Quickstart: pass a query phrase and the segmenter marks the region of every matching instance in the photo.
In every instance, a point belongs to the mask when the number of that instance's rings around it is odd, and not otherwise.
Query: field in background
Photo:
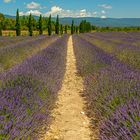
[[[6,30],[2,31],[2,36],[7,36],[12,37],[16,36],[16,31],[14,30]],[[28,31],[21,31],[21,36],[28,36],[29,35]],[[38,35],[39,35],[39,31],[33,31],[33,36]],[[43,31],[44,36],[45,35],[48,35],[48,31]],[[67,31],[69,35],[71,32],[70,30]],[[54,30],[53,32],[52,30],[52,34],[55,34]]]
[[[10,37],[15,36],[16,36],[16,31],[14,30],[5,30],[7,31],[2,31],[3,36],[12,36]],[[29,35],[28,31],[21,31],[21,36],[25,36]],[[33,35],[39,35],[39,31],[33,31]],[[44,31],[43,34],[48,34],[48,32],[46,31]]]

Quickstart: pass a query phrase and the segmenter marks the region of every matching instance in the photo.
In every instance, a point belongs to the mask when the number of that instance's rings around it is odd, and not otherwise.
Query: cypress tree
[[[32,36],[33,34],[33,29],[32,16],[30,12],[28,24],[29,35]]]
[[[61,23],[60,30],[61,35],[63,35],[63,25]]]
[[[78,35],[78,30],[79,30],[78,26],[76,26],[76,32]]]
[[[76,30],[76,26],[73,26],[73,32],[74,34]]]
[[[2,26],[0,21],[0,36],[2,36]]]
[[[55,33],[58,34],[59,34],[59,16],[57,14],[57,17],[55,27]]]
[[[51,36],[52,32],[52,30],[51,19],[51,15],[50,14],[48,21],[48,35]]]
[[[39,21],[39,34],[42,35],[43,33],[42,20],[42,15],[40,15],[39,19],[38,23]]]
[[[79,33],[82,33],[82,21],[79,26]]]
[[[67,34],[67,25],[65,25],[65,34]]]
[[[19,10],[17,8],[16,19],[16,35],[19,36],[21,35],[21,30],[20,23]]]
[[[74,20],[72,20],[71,29],[71,34],[74,34]]]

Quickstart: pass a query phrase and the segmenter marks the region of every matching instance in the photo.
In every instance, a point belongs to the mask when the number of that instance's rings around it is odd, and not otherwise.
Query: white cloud
[[[57,14],[61,13],[63,9],[57,6],[53,6],[53,8],[52,6],[50,11],[46,13],[46,15],[50,15],[51,13],[52,16]]]
[[[112,9],[112,6],[107,4],[103,4],[98,6],[101,7],[105,9]]]
[[[61,17],[76,17],[74,18],[79,17],[94,17],[101,16],[101,14],[106,14],[106,11],[104,10],[101,11],[101,13],[96,11],[89,11],[86,9],[72,10],[68,9],[64,9],[58,6],[55,6],[51,7],[51,8],[48,12],[44,13],[43,12],[42,14],[39,9],[33,9],[36,7],[40,7],[40,9],[42,9],[41,5],[38,4],[38,6],[32,2],[32,4],[30,3],[31,4],[30,7],[31,9],[29,11],[23,12],[24,11],[20,12],[20,15],[29,15],[31,12],[31,14],[39,16],[41,14],[44,16],[47,16],[48,17],[51,13],[52,17],[56,17],[58,15]],[[29,5],[28,6],[29,8]]]
[[[103,15],[104,16],[101,16],[102,19],[106,19],[107,17]]]
[[[13,0],[3,0],[4,3],[8,3],[12,1]]]
[[[41,7],[42,6],[38,3],[32,1],[32,2],[27,4],[26,7],[29,9],[37,9]]]
[[[102,14],[106,14],[106,11],[104,10],[101,11]]]
[[[51,13],[52,16],[56,16],[57,14],[61,16],[59,17],[95,17],[97,14],[97,12],[89,12],[85,9],[78,10],[74,10],[64,9],[58,6],[54,6],[51,8],[52,9],[43,15],[45,16],[49,16]]]
[[[19,12],[20,16],[26,15],[30,15],[30,13],[33,15],[40,16],[38,15],[43,14],[38,10],[29,10],[31,11],[23,12],[24,11]]]
[[[85,9],[80,10],[80,14],[79,12],[80,17],[85,17],[87,13],[87,10]]]
[[[82,10],[79,11],[81,12],[86,12],[86,9],[82,9]]]

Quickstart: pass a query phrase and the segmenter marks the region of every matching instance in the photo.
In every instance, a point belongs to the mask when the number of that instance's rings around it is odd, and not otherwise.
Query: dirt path
[[[53,111],[53,113],[54,121],[53,121],[49,131],[42,140],[90,140],[90,135],[89,120],[86,116],[83,110],[84,106],[84,101],[82,97],[81,96],[83,89],[83,82],[82,78],[77,76],[76,73],[77,73],[76,66],[76,60],[74,55],[72,38],[71,35],[68,42],[67,59],[66,68],[66,72],[64,78],[62,86],[62,88],[58,94],[60,94],[59,95],[56,107]]]

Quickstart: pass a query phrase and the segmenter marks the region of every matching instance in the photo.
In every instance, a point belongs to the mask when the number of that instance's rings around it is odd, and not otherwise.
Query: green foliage
[[[19,14],[19,10],[17,8],[16,19],[16,26],[15,24],[16,28],[16,35],[19,36],[21,35],[21,31],[20,22]]]
[[[48,21],[48,35],[51,36],[52,32],[52,25],[51,20],[51,16],[50,14]]]
[[[0,24],[0,36],[2,36],[2,30],[1,21]]]
[[[2,24],[2,29],[5,30],[16,30],[16,19],[12,18],[4,18],[4,16],[1,16],[1,13],[0,16],[0,20]],[[21,32],[23,30],[28,30],[29,28],[29,16],[21,16],[19,17],[20,23]],[[39,30],[39,18],[34,18],[32,15],[32,24],[33,30]],[[46,26],[48,23],[48,18],[44,17],[42,17],[42,28],[43,30],[47,30],[47,26]]]
[[[61,23],[60,28],[60,32],[62,36],[63,34],[63,25]]]
[[[32,36],[33,34],[33,22],[32,15],[30,13],[28,23],[28,27],[29,35]]]
[[[22,30],[28,30],[28,21],[29,17],[25,16],[21,16],[23,17],[20,17],[21,29]]]
[[[5,17],[4,16],[1,12],[0,15],[0,36],[2,36],[2,23]]]
[[[28,115],[31,115],[32,114],[32,110],[29,108],[26,109]]]
[[[75,32],[78,33],[79,29],[79,27],[77,25],[75,28]]]
[[[136,68],[140,69],[140,55],[139,51],[131,49],[126,49],[128,48],[125,49],[120,51],[119,53],[115,52],[117,58],[122,61]]]
[[[55,33],[58,34],[59,34],[59,16],[57,14],[57,17],[55,27]]]
[[[4,16],[1,12],[0,14],[0,22],[4,20],[5,17]]]
[[[42,35],[43,34],[43,30],[42,21],[43,23],[42,19],[42,15],[40,15],[38,23],[39,25],[39,34]]]
[[[93,25],[91,26],[92,30],[96,30],[97,28],[97,27]]]
[[[65,34],[67,34],[68,27],[69,26],[65,25]]]
[[[17,19],[5,18],[2,22],[2,29],[5,30],[15,30],[16,20]]]
[[[92,29],[90,22],[88,22],[85,20],[81,21],[81,22],[79,26],[79,32],[81,33],[90,32]]]
[[[38,30],[39,32],[39,34],[43,34],[43,30],[48,30],[48,34],[51,35],[53,30],[57,34],[61,33],[60,29],[61,27],[59,23],[59,16],[57,15],[56,21],[52,21],[51,18],[52,17],[47,18],[43,17],[40,15],[39,19],[34,17],[30,15],[31,16],[19,16],[19,11],[17,8],[16,19],[12,18],[6,18],[1,12],[0,15],[0,20],[1,24],[0,31],[0,37],[1,35],[1,30],[16,30],[16,35],[18,36],[20,35],[22,30],[27,30],[29,31],[29,35],[32,36],[33,34],[33,30]],[[64,31],[67,35],[68,30],[71,30],[71,34],[77,33],[81,33],[90,32],[94,30],[95,31],[99,32],[116,31],[126,31],[124,32],[133,31],[140,31],[140,26],[136,27],[99,27],[89,24],[91,23],[86,21],[86,20],[82,20],[84,21],[81,21],[80,25],[76,26],[74,26],[74,22],[73,20],[71,25],[65,25],[64,27]]]
[[[75,31],[74,26],[74,20],[72,20],[71,29],[71,34],[74,34],[74,29]]]

